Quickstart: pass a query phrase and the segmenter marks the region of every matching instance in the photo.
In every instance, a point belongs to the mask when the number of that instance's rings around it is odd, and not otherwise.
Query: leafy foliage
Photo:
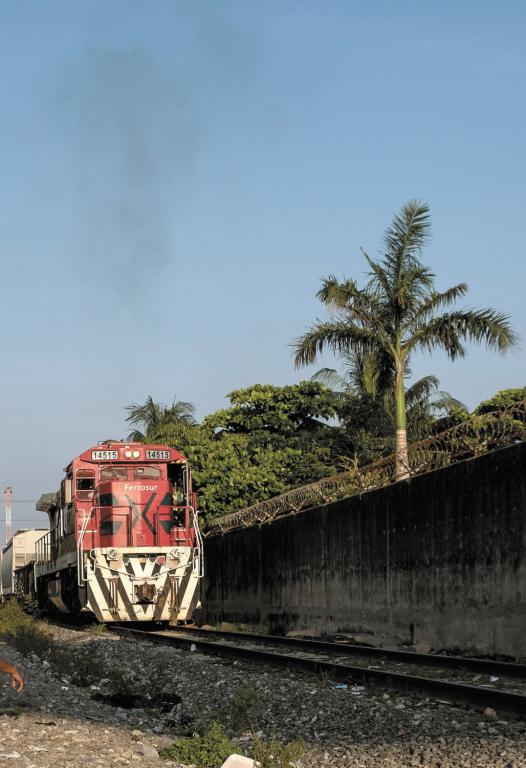
[[[498,411],[503,411],[512,406],[514,404],[526,400],[526,387],[520,387],[522,388],[517,388],[502,390],[498,392],[491,398],[480,403],[475,410],[474,413],[481,415],[489,412]]]
[[[275,737],[268,741],[257,739],[252,748],[251,753],[252,758],[259,764],[260,768],[286,768],[297,763],[301,758],[306,748],[305,742],[301,741],[297,741],[284,743]]]
[[[24,657],[34,653],[38,656],[44,656],[49,650],[52,644],[48,633],[29,615],[19,605],[16,600],[12,599],[0,606],[0,639],[13,645]]]
[[[185,453],[191,461],[194,480],[201,508],[208,520],[336,472],[340,456],[348,451],[348,442],[343,430],[322,421],[337,415],[337,405],[334,394],[321,384],[314,382],[302,382],[296,385],[281,387],[269,385],[257,385],[232,392],[229,396],[232,407],[220,410],[206,417],[201,425],[188,428],[183,435],[169,424],[163,425],[151,433],[151,440],[172,445]]]
[[[228,738],[221,724],[213,721],[204,736],[184,737],[176,739],[172,745],[161,751],[161,757],[179,762],[188,765],[193,765],[197,768],[219,768],[226,759],[231,754],[236,752],[236,747]]]

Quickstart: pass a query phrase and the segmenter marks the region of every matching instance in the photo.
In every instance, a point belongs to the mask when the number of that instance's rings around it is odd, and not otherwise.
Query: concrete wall
[[[378,490],[313,509],[263,525],[208,538],[205,543],[206,565],[203,621],[213,623],[221,621],[252,624],[277,633],[304,629],[319,633],[367,633],[372,643],[388,645],[426,641],[434,648],[526,657],[526,442]]]

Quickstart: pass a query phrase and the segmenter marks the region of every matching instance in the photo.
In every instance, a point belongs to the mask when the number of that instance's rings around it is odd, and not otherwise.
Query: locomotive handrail
[[[50,562],[55,559],[52,555],[52,531],[49,530],[35,542],[35,560],[36,564],[43,565]]]
[[[203,539],[198,520],[198,511],[192,507],[194,529],[196,533],[197,543],[198,544],[197,549],[198,553],[197,557],[198,563],[197,577],[201,579],[204,575],[204,552]],[[192,552],[195,552],[195,546]],[[194,560],[194,567],[195,565],[195,558]],[[195,566],[194,569],[195,572]]]
[[[95,508],[92,507],[89,513],[84,516],[77,544],[77,582],[79,586],[83,586],[83,583],[87,581],[87,577],[84,575],[83,554],[83,549],[82,545],[88,522],[91,518]]]

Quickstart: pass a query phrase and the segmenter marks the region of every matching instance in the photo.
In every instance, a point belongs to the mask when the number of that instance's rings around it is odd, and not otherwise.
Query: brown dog
[[[17,669],[3,659],[0,659],[0,672],[2,672],[11,675],[11,683],[13,688],[19,693],[23,690],[24,686],[24,681],[22,676]]]

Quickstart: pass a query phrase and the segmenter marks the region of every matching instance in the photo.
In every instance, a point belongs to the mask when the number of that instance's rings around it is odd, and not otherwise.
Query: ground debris
[[[306,750],[301,762],[303,768],[320,766],[377,768],[401,768],[405,766],[515,768],[526,765],[526,722],[491,714],[408,695],[350,684],[344,689],[323,676],[203,655],[197,652],[123,639],[107,633],[97,636],[62,628],[56,630],[56,638],[78,655],[81,685],[75,682],[75,671],[57,670],[55,661],[47,664],[35,656],[22,658],[9,646],[3,646],[0,655],[21,667],[27,682],[25,691],[18,696],[9,687],[8,678],[1,680],[4,713],[0,713],[0,765],[19,765],[28,768],[73,768],[120,766],[180,768],[178,762],[162,760],[162,752],[178,737],[191,735],[213,719],[225,724],[240,751],[249,751],[255,739],[305,740]]]

